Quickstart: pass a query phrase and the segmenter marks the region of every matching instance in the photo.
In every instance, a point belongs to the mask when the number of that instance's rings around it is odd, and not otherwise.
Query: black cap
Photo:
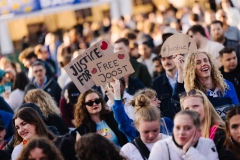
[[[5,129],[5,127],[4,123],[0,118],[0,130]]]
[[[73,82],[70,82],[67,87],[67,91],[69,100],[72,105],[76,104],[79,96],[80,94],[80,92],[77,88]]]

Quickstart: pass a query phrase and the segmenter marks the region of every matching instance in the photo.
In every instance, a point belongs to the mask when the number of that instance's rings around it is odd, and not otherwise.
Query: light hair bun
[[[143,107],[147,107],[151,105],[150,99],[146,96],[144,94],[140,94],[140,96],[139,94],[135,101],[135,106],[137,107],[141,107],[139,108]]]

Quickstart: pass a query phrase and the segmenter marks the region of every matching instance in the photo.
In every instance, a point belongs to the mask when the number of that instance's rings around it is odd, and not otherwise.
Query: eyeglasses
[[[193,89],[188,92],[184,92],[179,94],[179,98],[182,99],[188,96],[192,96],[196,95],[197,91],[194,89]]]
[[[93,106],[94,103],[98,104],[101,103],[101,99],[100,98],[93,101],[89,101],[85,103],[85,105],[92,106]]]

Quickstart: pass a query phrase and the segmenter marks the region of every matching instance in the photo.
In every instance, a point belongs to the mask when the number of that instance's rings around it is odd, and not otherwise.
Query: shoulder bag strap
[[[168,159],[171,160],[170,154],[169,147],[166,141],[165,143],[167,147],[168,155]]]
[[[150,152],[148,148],[146,146],[142,141],[140,138],[141,137],[138,137],[136,138],[130,143],[134,144],[139,151],[141,155],[144,160],[147,160],[150,154]]]

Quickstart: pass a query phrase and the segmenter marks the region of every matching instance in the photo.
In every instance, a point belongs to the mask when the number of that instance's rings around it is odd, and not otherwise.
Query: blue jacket
[[[9,140],[10,140],[10,139],[14,133],[13,124],[12,122],[13,114],[11,114],[11,113],[0,110],[0,118],[4,123],[6,131],[6,134],[4,139]]]
[[[136,129],[133,123],[133,120],[129,118],[127,114],[125,112],[124,107],[121,100],[115,100],[113,105],[112,108],[114,115],[115,120],[117,121],[119,130],[124,133],[127,137],[129,141],[131,141],[138,136],[139,136],[139,132]],[[173,122],[168,118],[162,118],[161,121],[160,132],[167,135],[171,135],[173,126]],[[166,128],[165,126],[166,123]],[[165,121],[165,125],[164,123]]]
[[[224,96],[220,95],[219,97],[230,98],[233,105],[234,104],[236,105],[239,104],[239,102],[234,86],[230,81],[226,80],[225,81],[229,87],[229,89],[226,89]],[[174,89],[172,97],[174,100],[179,101],[179,99],[178,95],[183,92],[185,92],[184,83],[179,83],[177,82]],[[219,94],[221,94],[220,91]]]

